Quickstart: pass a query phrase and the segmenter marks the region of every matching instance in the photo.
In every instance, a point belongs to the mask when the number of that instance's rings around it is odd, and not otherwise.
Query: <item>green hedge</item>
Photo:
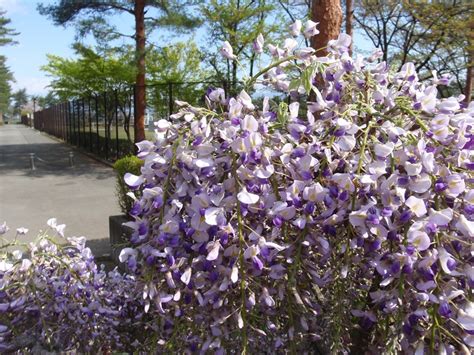
[[[117,160],[113,166],[117,173],[116,188],[116,192],[118,200],[119,205],[123,213],[127,215],[133,206],[133,201],[130,197],[126,195],[130,190],[124,181],[124,176],[127,172],[136,175],[141,175],[141,168],[143,165],[143,161],[135,156],[127,156]],[[136,193],[138,199],[140,197],[140,193]]]

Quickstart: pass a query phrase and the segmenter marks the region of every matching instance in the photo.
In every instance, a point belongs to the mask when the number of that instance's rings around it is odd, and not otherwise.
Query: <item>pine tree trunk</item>
[[[467,67],[466,78],[466,82],[465,86],[464,95],[466,96],[464,100],[466,104],[470,103],[472,95],[473,84],[474,66],[474,18],[472,18],[469,24],[469,28],[468,45],[469,43],[468,52],[468,58],[469,62]]]
[[[474,65],[473,63],[474,59],[474,53],[471,52],[470,59],[469,57],[470,63],[468,67],[467,66],[466,83],[464,92],[465,98],[464,100],[468,105],[471,100],[473,83]]]
[[[3,114],[0,110],[0,126],[2,126],[4,124],[3,119]]]
[[[135,99],[135,133],[134,138],[135,142],[139,142],[145,140],[145,122],[146,100],[145,71],[146,73],[145,62],[145,52],[146,38],[144,16],[145,0],[136,0],[134,9],[135,19],[135,28],[136,32],[135,37],[136,41],[137,69]]]
[[[342,22],[342,10],[340,0],[312,0],[311,17],[312,21],[319,22],[318,28],[320,32],[319,34],[311,38],[311,46],[318,51],[318,56],[323,56],[327,54],[327,50],[323,47],[326,47],[329,40],[336,39],[339,35]]]
[[[352,41],[351,42],[349,49],[349,54],[352,58],[353,48],[353,1],[351,0],[346,0],[346,10],[345,27],[345,31],[347,35],[351,36]]]

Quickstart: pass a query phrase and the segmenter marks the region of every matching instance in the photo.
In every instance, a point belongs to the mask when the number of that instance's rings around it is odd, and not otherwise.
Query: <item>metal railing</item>
[[[93,95],[59,104],[34,113],[34,128],[54,136],[70,144],[81,148],[105,160],[113,161],[123,156],[133,152],[133,127],[130,123],[133,119],[133,91],[123,92],[116,91],[104,93],[99,95]]]
[[[70,144],[81,148],[105,160],[114,161],[133,152],[134,129],[135,87],[125,89],[106,92],[96,95],[90,95],[52,106],[34,113],[33,125],[35,129],[45,132]],[[175,100],[187,101],[192,105],[204,105],[204,98],[207,90],[212,87],[222,87],[226,92],[229,88],[226,82],[207,81],[203,82],[181,82],[151,83],[147,84],[147,120],[150,128],[146,133],[148,139],[153,139],[153,122],[160,119],[169,117],[176,109]],[[24,124],[28,124],[26,119]]]

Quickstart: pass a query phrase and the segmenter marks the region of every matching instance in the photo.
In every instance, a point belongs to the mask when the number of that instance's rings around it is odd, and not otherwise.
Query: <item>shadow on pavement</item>
[[[0,173],[6,174],[9,171],[29,177],[44,177],[49,175],[62,176],[82,176],[93,179],[104,179],[109,178],[114,175],[113,171],[101,163],[96,162],[71,148],[61,144],[51,143],[39,143],[37,144],[17,144],[0,146]],[[31,170],[30,164],[30,153],[34,153],[36,158],[35,163],[36,170]],[[72,151],[74,155],[74,167],[70,167],[69,153]]]

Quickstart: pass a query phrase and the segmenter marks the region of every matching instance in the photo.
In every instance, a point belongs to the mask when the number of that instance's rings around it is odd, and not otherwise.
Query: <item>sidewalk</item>
[[[65,236],[85,236],[95,255],[109,254],[108,217],[120,213],[115,194],[115,174],[113,169],[78,152],[74,151],[74,168],[69,167],[69,152],[73,151],[70,146],[58,142],[30,128],[20,125],[0,125],[0,224],[6,221],[11,230],[8,235],[13,236],[17,227],[24,227],[29,229],[28,235],[21,237],[25,243],[34,240],[39,230],[47,230],[46,220],[55,216],[60,224],[66,224]],[[36,170],[30,170],[29,153],[36,153]]]

